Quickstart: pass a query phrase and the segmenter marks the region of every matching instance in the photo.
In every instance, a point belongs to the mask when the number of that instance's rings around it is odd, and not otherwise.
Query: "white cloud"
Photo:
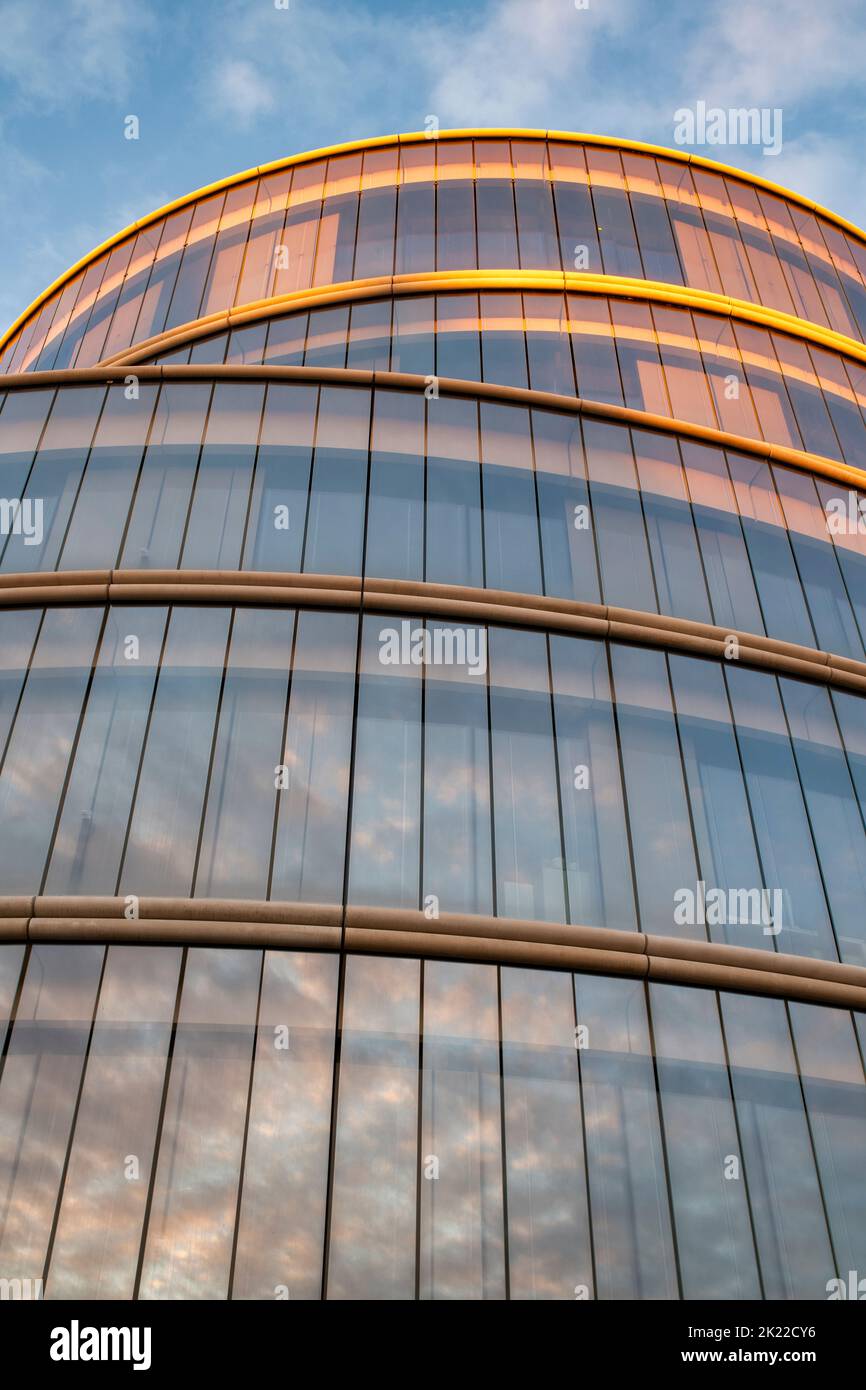
[[[231,58],[220,63],[212,76],[212,84],[222,111],[234,117],[243,124],[250,124],[275,106],[275,99],[271,84],[263,72],[250,61]]]
[[[152,25],[151,13],[143,0],[68,0],[66,4],[34,3],[30,0],[4,0],[0,7],[0,74],[13,84],[21,100],[44,110],[53,110],[89,97],[96,100],[120,98],[129,90],[134,70],[151,56],[146,45]]]

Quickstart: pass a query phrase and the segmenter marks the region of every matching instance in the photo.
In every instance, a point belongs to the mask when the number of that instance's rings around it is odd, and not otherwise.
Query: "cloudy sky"
[[[784,148],[776,158],[753,146],[703,148],[703,152],[785,183],[859,222],[866,223],[866,198],[860,149],[866,124],[866,7],[857,0],[517,0],[232,0],[0,0],[0,329],[45,286],[92,246],[159,204],[232,172],[317,146],[382,133],[422,129],[432,114],[442,127],[511,125],[613,134],[672,145],[677,108],[696,106],[781,108]],[[125,119],[138,116],[139,140],[124,138]]]

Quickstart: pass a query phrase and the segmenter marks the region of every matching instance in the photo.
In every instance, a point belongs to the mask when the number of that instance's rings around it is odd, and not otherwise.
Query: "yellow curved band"
[[[777,195],[831,222],[866,245],[866,233],[855,224],[812,200],[768,179],[703,156],[646,142],[594,134],[525,128],[479,128],[439,131],[434,138],[427,132],[400,133],[332,145],[249,168],[201,187],[161,206],[111,236],[78,260],[41,292],[0,337],[0,353],[21,325],[74,275],[130,236],[173,212],[213,194],[264,175],[329,157],[370,149],[441,141],[492,138],[559,141],[628,150],[674,160],[728,176]]]
[[[608,295],[656,302],[708,312],[786,333],[866,363],[866,344],[781,311],[713,292],[635,278],[567,272],[469,270],[420,273],[379,277],[304,289],[220,311],[148,339],[103,360],[101,366],[132,364],[227,328],[299,310],[384,297],[432,293],[499,290],[546,291]]]

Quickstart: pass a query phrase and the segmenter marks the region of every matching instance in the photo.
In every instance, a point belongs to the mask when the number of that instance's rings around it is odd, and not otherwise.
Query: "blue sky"
[[[704,148],[704,154],[759,171],[866,224],[866,197],[861,150],[866,122],[866,5],[856,0],[591,0],[584,10],[565,0],[287,0],[170,0],[0,0],[0,327],[4,327],[41,289],[92,246],[159,204],[237,170],[328,143],[397,131],[424,129],[425,118],[435,114],[442,128],[467,125],[553,127],[674,143],[675,110],[704,101],[709,106],[782,108],[783,151],[775,158],[752,146]],[[124,119],[138,116],[140,139],[124,139]]]

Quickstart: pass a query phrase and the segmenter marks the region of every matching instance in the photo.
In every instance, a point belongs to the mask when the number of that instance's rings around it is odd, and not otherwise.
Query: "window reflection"
[[[858,1017],[836,1008],[601,975],[373,955],[347,957],[341,986],[339,956],[329,953],[159,946],[32,945],[0,947],[0,1014],[15,1010],[0,1086],[0,1250],[9,1278],[44,1279],[47,1298],[321,1298],[364,1299],[825,1299],[828,1281],[859,1267],[864,1247],[860,1173],[866,1109]],[[335,1046],[339,1036],[334,1136],[331,1140]]]
[[[224,1299],[228,1292],[261,970],[262,952],[192,947],[188,952],[174,1042],[138,1297],[145,1299]]]
[[[343,1006],[329,1255],[326,1290],[329,1299],[403,1300],[415,1298],[420,966],[417,961],[354,956],[347,963]]]
[[[424,964],[421,1145],[420,1158],[420,1207],[419,1296],[423,1299],[502,1299],[505,1295],[505,1238],[503,1215],[502,1129],[499,1068],[497,968],[446,962],[428,962]]]

